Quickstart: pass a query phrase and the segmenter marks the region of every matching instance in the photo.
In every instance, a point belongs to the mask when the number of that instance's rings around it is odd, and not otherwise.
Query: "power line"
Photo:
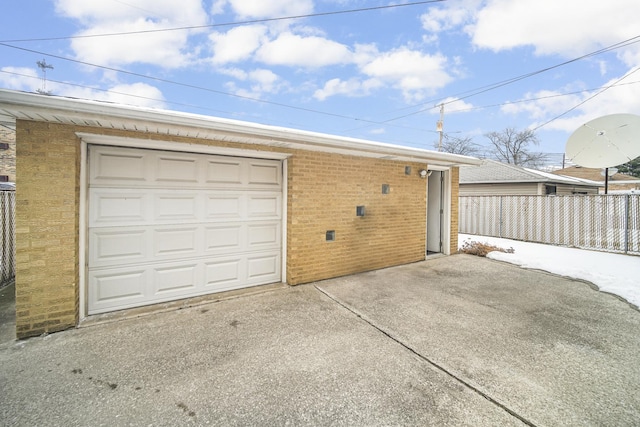
[[[477,88],[469,90],[450,96],[443,98],[453,98],[449,101],[440,103],[446,105],[497,89],[525,79],[578,61],[584,59],[614,50],[623,47],[640,42],[640,35],[638,35],[614,44],[555,65],[504,80]],[[440,104],[386,120],[385,122],[394,121],[437,108]],[[437,102],[437,99],[403,108],[403,110]]]
[[[243,95],[235,94],[214,89],[176,81],[115,68],[73,59],[58,55],[46,53],[21,47],[15,46],[0,42],[0,46],[4,46],[10,48],[46,56],[84,65],[125,74],[141,78],[178,86],[199,90],[256,102],[292,109],[346,119],[367,122],[375,124],[381,123],[359,118],[349,116],[301,107],[261,99]]]
[[[237,113],[191,104],[182,103],[163,99],[148,97],[140,95],[135,95],[128,93],[120,92],[108,89],[104,89],[96,87],[49,79],[48,82],[87,89],[135,98],[165,103],[185,107],[211,111],[227,114],[231,116],[237,115]],[[35,79],[39,78],[32,75],[25,74],[3,70],[0,69],[0,73]],[[436,131],[425,129],[399,125],[391,124],[390,126],[398,128],[414,130],[425,132],[431,132],[435,133]],[[367,121],[372,124],[383,124],[378,122],[334,114],[336,116],[347,119],[363,121]],[[328,114],[325,112],[309,109],[304,109],[304,111],[322,114]],[[285,104],[278,104],[276,105],[285,106],[291,108],[300,109],[299,107],[289,106]],[[258,102],[268,102],[255,98],[249,98]],[[228,93],[220,92],[234,97],[236,95]]]
[[[532,129],[533,132],[548,124],[560,118],[584,104],[597,96],[598,96],[612,87],[617,83],[630,76],[640,70],[639,66],[632,71],[619,79],[611,85],[605,86],[603,89],[567,110],[561,114],[556,116],[540,125]]]
[[[48,56],[71,62],[126,74],[137,77],[189,88],[271,105],[334,117],[377,125],[387,124],[396,127],[404,127],[391,124],[390,122],[433,109],[434,107],[423,109],[404,115],[381,121],[375,121],[318,110],[290,105],[286,104],[217,90],[200,86],[170,80],[129,71],[85,62],[57,55],[49,54],[0,42],[0,46]],[[487,92],[559,67],[606,52],[640,42],[640,35],[639,35],[567,61],[548,67],[461,93],[449,98],[456,98],[440,104],[446,105],[483,93]],[[332,14],[345,13],[388,8],[393,6],[356,9],[347,11],[331,12],[312,14],[307,16],[319,16]],[[617,85],[620,81],[628,76],[628,75],[559,116],[541,125],[537,129],[568,113],[609,88]],[[394,6],[406,6],[438,2],[443,0],[428,1],[409,3]],[[267,20],[292,19],[296,17],[286,17],[284,18],[271,18]],[[524,102],[543,98],[536,98],[512,102]],[[408,108],[413,108],[427,103],[421,103]],[[232,24],[216,24],[220,25],[234,25]],[[71,84],[64,82],[58,82],[62,84]],[[468,94],[462,97],[456,96]],[[510,103],[505,103],[500,105],[505,105]],[[136,95],[122,94],[132,96]],[[308,15],[300,15],[304,17]]]
[[[438,3],[448,1],[446,0],[429,0],[423,1],[372,7],[353,9],[338,11],[322,12],[282,17],[268,18],[213,24],[193,26],[189,26],[161,29],[144,30],[124,32],[82,35],[24,39],[2,40],[0,42],[5,43],[65,40],[87,38],[106,37],[153,33],[175,31],[180,31],[231,26],[237,26],[278,21],[346,14],[372,11],[404,7]]]
[[[603,87],[586,89],[581,90],[550,95],[532,98],[525,98],[513,101],[507,101],[502,103],[471,107],[455,110],[449,110],[449,113],[454,113],[465,112],[484,109],[488,108],[505,106],[506,105],[510,105],[548,99],[579,94],[589,92],[591,92],[605,88],[604,85]],[[635,82],[619,83],[617,82],[606,87],[616,87],[629,85],[636,84],[640,83],[640,81],[633,81]]]

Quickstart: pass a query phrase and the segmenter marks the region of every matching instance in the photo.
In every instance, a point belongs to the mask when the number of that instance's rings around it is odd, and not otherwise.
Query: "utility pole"
[[[46,95],[50,95],[51,93],[46,90],[46,82],[47,80],[46,75],[46,71],[47,69],[51,69],[55,68],[51,65],[47,64],[45,59],[41,60],[43,61],[37,61],[37,66],[39,67],[43,74],[42,84],[42,88],[37,90],[38,93]]]
[[[439,152],[442,151],[443,131],[444,110],[444,102],[438,105],[440,105],[440,119],[437,123],[437,130],[439,134],[439,138],[438,149]]]

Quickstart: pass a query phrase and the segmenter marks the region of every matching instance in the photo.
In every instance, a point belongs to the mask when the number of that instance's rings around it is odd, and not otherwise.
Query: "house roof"
[[[7,118],[50,122],[109,129],[127,130],[146,133],[252,144],[327,152],[400,161],[425,162],[430,166],[440,167],[480,165],[480,160],[472,157],[401,146],[360,139],[259,124],[215,117],[96,101],[45,95],[0,89],[0,122]]]
[[[554,174],[574,177],[578,178],[587,179],[594,181],[604,181],[604,177],[602,173],[602,169],[596,168],[590,168],[575,166],[553,171]],[[631,183],[640,183],[640,178],[635,177],[619,173],[617,173],[609,177],[609,182],[622,183],[620,182]]]
[[[486,184],[509,183],[550,183],[583,186],[601,186],[601,183],[589,180],[572,177],[562,176],[509,164],[507,164],[488,159],[483,159],[481,165],[477,167],[460,169],[460,184]]]

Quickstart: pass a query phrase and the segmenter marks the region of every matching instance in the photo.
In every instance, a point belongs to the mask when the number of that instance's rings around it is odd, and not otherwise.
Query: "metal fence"
[[[0,258],[2,262],[0,274],[0,285],[4,285],[15,278],[15,191],[0,191],[0,213],[1,217],[0,232]]]
[[[640,255],[640,194],[628,195],[586,195],[564,196],[460,196],[459,230],[461,233],[499,237],[518,240],[568,246],[603,251]]]

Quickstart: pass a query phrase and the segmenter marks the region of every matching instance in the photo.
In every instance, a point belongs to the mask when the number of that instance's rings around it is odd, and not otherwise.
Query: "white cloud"
[[[559,54],[568,57],[578,56],[638,35],[637,18],[640,14],[640,3],[636,0],[613,0],[605,2],[591,2],[587,4],[582,0],[566,0],[562,1],[552,0],[489,0],[486,5],[478,12],[476,25],[471,29],[474,44],[479,47],[500,51],[522,46],[533,46],[537,54],[542,55]],[[632,50],[637,52],[640,48],[635,45]]]
[[[247,82],[249,87],[241,87],[235,82],[227,82],[225,85],[230,91],[238,95],[254,98],[262,98],[265,93],[278,93],[282,88],[287,86],[286,82],[282,80],[279,76],[270,70],[264,69],[257,69],[249,71],[245,71],[237,69],[224,69],[224,73],[233,77],[240,81]]]
[[[59,91],[55,91],[56,95],[66,96],[105,101],[109,102],[155,108],[165,108],[164,96],[160,90],[155,87],[142,83],[135,83],[131,84],[121,84],[110,87],[107,91],[99,91],[89,88],[79,88],[75,87],[69,88],[60,87]]]
[[[335,95],[345,95],[350,97],[365,96],[370,94],[373,89],[379,88],[383,84],[377,79],[369,79],[362,81],[356,78],[354,78],[347,80],[342,80],[337,77],[326,82],[323,88],[315,91],[313,97],[321,101]]]
[[[594,97],[594,91],[564,96],[556,96],[570,91],[549,91],[545,90],[528,94],[527,98],[536,99],[529,102],[505,105],[501,110],[505,113],[513,115],[523,114],[534,123],[530,127],[536,127],[572,109],[569,114],[554,120],[544,126],[544,130],[558,130],[571,133],[580,126],[586,122],[604,115],[620,113],[634,113],[640,110],[640,83],[635,83],[630,78],[626,85],[625,80]],[[616,84],[619,78],[608,81],[604,86]]]
[[[407,100],[416,101],[423,99],[425,95],[433,93],[437,89],[441,88],[451,81],[452,77],[446,70],[447,58],[440,54],[431,55],[419,51],[400,48],[389,52],[381,53],[368,63],[362,66],[362,71],[367,75],[384,81],[401,90]]]
[[[352,54],[348,47],[344,45],[325,38],[314,36],[305,37],[288,32],[283,32],[276,39],[266,43],[259,48],[256,54],[256,59],[270,65],[280,65],[309,68],[313,68],[334,65],[344,64],[352,61]]]
[[[223,3],[230,5],[234,12],[241,17],[248,18],[265,18],[278,17],[295,16],[309,14],[313,12],[313,0],[271,0],[267,1],[263,0],[228,0]],[[215,10],[221,10],[221,2],[217,2]]]
[[[216,70],[222,74],[230,76],[238,80],[245,80],[248,78],[248,74],[246,71],[239,68],[219,68],[221,69]]]
[[[23,67],[2,67],[0,70],[0,86],[4,88],[25,91],[34,91],[42,88],[42,81],[35,69]]]
[[[430,33],[438,33],[455,29],[463,28],[467,25],[475,21],[475,15],[483,0],[460,0],[448,2],[446,6],[436,7],[430,8],[428,12],[424,14],[420,17],[423,28]]]
[[[258,91],[261,93],[267,92],[274,93],[278,91],[280,80],[279,76],[270,70],[264,69],[257,69],[249,72],[248,78],[255,83],[253,87],[253,91]]]
[[[445,110],[447,114],[459,113],[468,111],[474,108],[475,106],[462,100],[456,98],[448,97],[440,102],[445,104]],[[431,111],[439,114],[439,110],[429,110]]]
[[[574,92],[565,87],[562,91],[542,90],[531,93],[527,93],[521,100],[501,106],[501,111],[506,114],[512,115],[524,113],[532,120],[544,120],[553,116],[558,115],[574,107],[584,99],[585,95],[577,94],[562,96],[563,93]]]
[[[223,64],[242,61],[250,58],[255,51],[259,48],[265,37],[267,30],[266,26],[256,25],[242,26],[234,28],[225,33],[221,33],[213,32],[209,37],[212,43],[214,52],[213,61],[216,64]]]
[[[122,2],[90,2],[83,0],[56,0],[56,9],[58,13],[78,21],[83,28],[76,35],[106,34],[136,31],[146,31],[189,26],[206,25],[208,17],[199,0],[183,0],[179,2],[168,0],[139,0],[135,4]],[[192,58],[189,53],[188,36],[201,30],[182,30],[108,37],[75,38],[71,45],[78,59],[85,62],[111,66],[135,63],[149,63],[169,68],[185,66]]]
[[[104,101],[156,108],[165,108],[164,96],[160,90],[144,83],[122,84],[116,84],[104,90],[99,90],[92,88],[66,84],[48,80],[44,89],[54,95]],[[41,77],[35,69],[11,67],[3,67],[0,71],[0,86],[10,89],[32,92],[43,89]]]
[[[201,0],[182,0],[178,2],[171,0],[154,0],[118,1],[57,0],[55,0],[56,11],[60,14],[79,20],[83,25],[88,26],[106,22],[114,22],[144,17],[157,22],[164,21],[171,22],[181,25],[202,25],[206,23],[206,14],[202,8]]]
[[[84,38],[74,39],[71,45],[78,59],[84,62],[100,65],[111,66],[136,63],[148,63],[168,68],[172,68],[184,66],[189,62],[189,55],[182,52],[187,46],[187,34],[183,32],[162,32],[150,34],[141,34],[103,38]],[[79,34],[104,33],[128,31],[140,31],[160,28],[157,24],[144,20],[133,22],[111,23],[100,26],[94,26],[90,29]]]

